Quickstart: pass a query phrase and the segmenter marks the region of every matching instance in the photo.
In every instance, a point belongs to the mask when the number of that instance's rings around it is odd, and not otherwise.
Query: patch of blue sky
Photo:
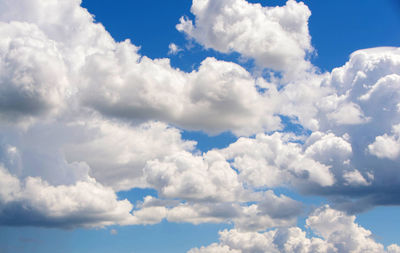
[[[199,225],[171,223],[164,221],[159,224],[144,226],[110,227],[99,229],[86,229],[64,230],[58,229],[26,228],[22,229],[18,227],[0,227],[0,252],[5,253],[108,253],[112,252],[121,253],[132,253],[137,252],[160,253],[158,252],[168,253],[185,252],[193,247],[198,247],[218,241],[218,231],[232,228],[232,225],[226,224],[203,224]],[[114,234],[110,232],[114,229]]]
[[[303,127],[302,125],[298,123],[298,119],[296,118],[289,117],[284,115],[279,115],[279,116],[281,120],[281,124],[283,125],[283,130],[282,128],[281,132],[288,133],[292,133],[296,135],[297,136],[307,136],[311,135],[312,131]],[[296,140],[301,143],[303,142],[300,140]]]
[[[138,201],[142,201],[146,196],[151,196],[157,198],[158,198],[158,194],[156,190],[155,189],[145,188],[136,188],[126,191],[121,191],[117,193],[119,201],[120,200],[126,199],[128,200],[132,203],[134,204],[138,202]]]
[[[400,206],[380,206],[361,214],[357,214],[356,223],[360,224],[363,227],[373,232],[374,239],[379,242],[387,246],[391,244],[399,244],[400,212]]]
[[[400,1],[396,0],[384,0],[380,1],[372,0],[357,1],[339,0],[327,0],[323,1],[305,0],[305,4],[307,4],[312,12],[309,22],[309,28],[312,39],[312,44],[316,51],[316,56],[312,58],[312,63],[319,67],[322,71],[329,71],[336,67],[342,66],[348,59],[350,54],[357,50],[374,47],[387,46],[400,46],[400,31],[398,28],[400,25]]]
[[[220,149],[228,147],[231,143],[233,143],[238,139],[235,135],[230,132],[224,132],[220,134],[212,136],[202,131],[183,131],[182,134],[182,139],[187,140],[195,140],[197,143],[195,148],[201,152],[206,152],[212,149],[216,148]]]

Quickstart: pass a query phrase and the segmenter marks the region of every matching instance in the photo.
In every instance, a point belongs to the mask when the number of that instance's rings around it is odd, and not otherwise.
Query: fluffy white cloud
[[[28,120],[35,116],[41,116],[56,111],[64,104],[63,99],[67,95],[69,83],[67,69],[63,60],[63,56],[58,49],[55,42],[51,40],[35,25],[26,23],[14,22],[8,23],[0,22],[0,35],[1,39],[0,48],[0,120],[4,122]]]
[[[151,187],[157,189],[159,196],[167,201],[172,199],[182,201],[180,204],[175,203],[168,211],[167,220],[174,222],[187,222],[196,224],[208,222],[216,223],[233,222],[238,229],[256,231],[278,226],[286,226],[296,223],[296,217],[302,212],[302,205],[298,202],[283,195],[278,197],[271,191],[261,192],[254,192],[250,189],[245,188],[246,183],[241,182],[237,172],[230,165],[219,150],[212,150],[200,156],[196,156],[187,152],[179,153],[166,157],[162,160],[154,160],[147,163],[144,173],[147,181]],[[161,202],[161,207],[166,204]]]
[[[80,132],[80,139],[72,143],[67,144],[64,150],[67,160],[71,162],[79,161],[83,161],[89,165],[91,169],[91,176],[105,185],[112,186],[116,191],[127,190],[137,187],[145,187],[149,186],[144,177],[143,170],[147,161],[163,157],[184,151],[190,151],[194,150],[195,141],[183,141],[179,130],[175,128],[169,127],[165,124],[160,122],[149,122],[134,127],[124,123],[99,119],[95,119],[88,121],[78,122],[71,126],[74,130]]]
[[[73,120],[60,120],[56,122],[45,122],[34,125],[22,132],[17,128],[7,127],[2,129],[0,136],[2,141],[0,143],[0,162],[6,165],[9,170],[22,178],[29,176],[39,177],[53,184],[59,185],[64,184],[70,184],[86,178],[88,174],[104,185],[110,186],[117,191],[149,186],[144,177],[143,170],[147,161],[163,157],[184,151],[193,151],[195,142],[182,140],[179,129],[168,127],[165,123],[157,122],[150,122],[135,126],[121,122],[108,120],[91,114],[85,115]]]
[[[400,52],[398,48],[383,47],[379,48],[360,50],[353,53],[347,63],[329,73],[321,75],[309,75],[304,79],[296,80],[282,88],[279,92],[280,113],[289,116],[292,124],[297,124],[313,132],[303,146],[304,151],[308,149],[307,155],[314,160],[329,166],[336,183],[325,189],[312,189],[313,194],[321,194],[331,196],[333,200],[346,203],[340,206],[354,212],[382,204],[399,204],[394,195],[389,192],[397,192],[399,166],[397,162],[397,135],[392,128],[400,123],[399,104],[400,98],[399,94]],[[309,146],[314,138],[321,135],[326,136],[317,144],[313,147]],[[317,153],[322,151],[323,155]]]
[[[196,40],[206,48],[211,48],[221,52],[227,53],[235,51],[246,57],[254,59],[258,65],[280,71],[291,72],[292,75],[310,68],[311,64],[305,60],[306,54],[313,50],[310,43],[311,38],[308,32],[308,19],[311,13],[307,6],[302,3],[291,0],[287,1],[286,5],[281,7],[263,7],[259,4],[251,4],[244,0],[219,0],[215,1],[207,0],[194,0],[192,4],[191,11],[195,16],[195,25],[193,21],[182,17],[176,28]]]
[[[296,218],[302,211],[303,207],[301,203],[283,195],[277,196],[271,190],[263,193],[259,193],[256,199],[249,199],[246,201],[210,201],[206,199],[200,200],[192,200],[173,198],[164,198],[160,199],[150,196],[145,197],[143,201],[138,202],[133,213],[135,215],[134,220],[139,220],[140,224],[152,224],[157,223],[164,219],[170,222],[199,224],[204,223],[230,223],[234,224],[235,228],[241,231],[262,231],[269,228],[291,226],[296,223]]]
[[[308,227],[321,238],[315,237],[308,238],[306,233],[297,227],[287,228],[282,228],[261,233],[249,232],[242,232],[235,229],[220,231],[220,242],[198,249],[193,249],[188,252],[193,253],[204,253],[215,252],[219,249],[223,252],[238,252],[242,253],[263,252],[271,252],[276,253],[283,252],[300,252],[309,253],[318,252],[322,253],[347,252],[359,253],[364,252],[374,252],[378,253],[391,252],[396,252],[400,249],[398,245],[390,245],[386,252],[383,245],[376,242],[372,237],[372,233],[364,228],[355,223],[355,216],[349,216],[342,212],[323,206],[310,215],[306,222]]]
[[[330,186],[336,181],[330,171],[328,166],[313,159],[309,154],[312,147],[308,149],[304,152],[300,144],[289,141],[291,136],[279,133],[275,133],[271,135],[260,134],[253,138],[241,138],[222,151],[228,160],[233,159],[232,166],[239,170],[239,177],[245,182],[255,187],[274,187],[286,185],[301,186],[305,187],[310,185]]]
[[[372,154],[380,158],[388,158],[393,160],[399,157],[400,153],[400,125],[394,125],[392,131],[392,135],[389,135],[385,134],[382,136],[377,136],[372,144],[368,145],[368,151]]]
[[[315,252],[324,253],[331,253],[338,252],[333,246],[332,244],[326,242],[319,238],[312,238],[310,239],[306,237],[306,233],[299,228],[294,227],[290,228],[286,228],[263,233],[245,232],[241,232],[237,230],[225,230],[220,232],[220,243],[216,243],[206,247],[202,247],[199,249],[191,249],[188,253],[204,253],[215,252],[216,249],[223,249],[227,252],[250,253],[257,252],[285,253],[294,252],[311,253]]]
[[[306,221],[308,227],[309,227],[317,234],[321,236],[330,243],[332,243],[339,252],[384,252],[384,246],[374,241],[371,231],[367,230],[355,223],[355,216],[349,216],[342,212],[332,209],[326,206],[315,211]]]
[[[146,57],[139,58],[135,51],[135,47],[128,43],[117,44],[116,51],[93,55],[87,59],[87,63],[83,71],[86,85],[81,94],[83,103],[109,116],[143,121],[153,119],[165,121],[191,130],[202,130],[213,133],[230,130],[239,135],[250,135],[259,131],[279,129],[280,125],[280,119],[274,115],[275,101],[272,97],[275,91],[273,85],[268,92],[261,94],[257,91],[258,82],[243,68],[236,64],[217,60],[213,58],[207,58],[201,64],[198,71],[186,73],[173,69],[167,59],[150,60]]]
[[[246,70],[234,63],[219,61],[212,58],[204,60],[198,71],[187,73],[171,67],[168,59],[159,59],[153,60],[138,54],[138,48],[128,41],[116,43],[101,24],[94,23],[93,18],[87,11],[79,6],[80,1],[21,1],[17,4],[6,0],[1,2],[0,18],[2,39],[0,51],[0,63],[4,66],[0,75],[2,104],[2,118],[13,121],[19,117],[37,116],[57,109],[66,103],[68,108],[83,104],[111,117],[121,117],[135,122],[151,120],[167,121],[187,129],[202,130],[213,133],[231,130],[240,135],[250,135],[260,131],[276,129],[280,127],[279,118],[274,116],[274,105],[271,92],[260,94],[257,90],[258,82]]]
[[[33,24],[40,28],[47,36],[51,40],[56,41],[67,55],[64,55],[67,61],[76,67],[80,67],[83,63],[83,57],[101,51],[115,48],[115,43],[111,36],[107,33],[101,23],[93,23],[93,16],[85,9],[80,6],[82,0],[73,0],[69,1],[63,0],[53,0],[49,1],[33,0],[18,0],[18,2],[11,0],[2,0],[0,3],[0,20],[6,23],[14,21]]]
[[[333,252],[345,247],[358,251],[383,249],[369,238],[369,233],[355,225],[350,217],[342,227],[359,236],[337,237],[333,231],[324,230],[318,217],[340,214],[336,211],[321,210],[309,219],[310,226],[325,239],[309,238],[299,228],[283,229],[265,233],[247,233],[243,231],[258,231],[273,227],[293,225],[301,211],[301,204],[285,196],[278,196],[264,188],[292,187],[305,193],[322,194],[340,200],[348,198],[355,201],[349,209],[346,203],[336,203],[338,207],[358,211],[378,204],[398,204],[399,167],[397,160],[399,155],[400,53],[399,48],[384,48],[356,51],[344,66],[325,74],[296,75],[312,67],[305,57],[312,50],[307,25],[310,12],[304,4],[289,0],[284,7],[264,7],[241,0],[194,0],[192,8],[196,23],[182,18],[178,28],[205,46],[225,53],[236,51],[245,57],[252,58],[262,67],[292,73],[286,86],[277,88],[282,80],[255,78],[249,71],[235,63],[206,58],[197,70],[187,73],[171,67],[168,59],[151,59],[138,53],[139,48],[126,41],[117,43],[76,0],[0,0],[0,122],[0,161],[2,165],[0,191],[0,223],[9,225],[80,226],[88,227],[115,224],[154,224],[166,219],[173,222],[233,222],[236,229],[225,233],[227,240],[232,236],[253,238],[251,243],[243,241],[244,248],[226,242],[198,250],[237,252],[258,252],[267,244],[278,251]],[[180,131],[172,126],[214,133],[230,131],[239,136],[255,136],[241,139],[224,149],[197,154],[193,142],[182,140]],[[135,187],[150,187],[157,190],[160,199],[146,199],[138,206],[117,199],[115,191],[131,189]],[[313,131],[308,137],[273,132],[283,127],[278,114],[289,117],[293,122]],[[345,245],[338,245],[338,240],[346,240]],[[397,245],[387,249],[396,252]],[[172,51],[180,50],[171,44]]]
[[[26,225],[56,227],[72,228],[77,226],[92,227],[99,227],[107,225],[118,224],[122,225],[133,224],[133,217],[130,213],[133,207],[129,201],[125,200],[118,200],[114,191],[110,188],[105,187],[98,183],[94,179],[89,178],[85,181],[79,181],[72,185],[67,185],[53,186],[37,177],[28,177],[22,181],[12,175],[4,168],[0,166],[0,224],[5,225]]]
[[[261,80],[256,80],[243,68],[236,64],[209,58],[204,61],[199,69],[188,74],[171,67],[168,59],[152,60],[137,53],[138,49],[128,41],[116,43],[101,24],[94,23],[93,18],[86,10],[80,7],[80,1],[5,1],[0,1],[0,62],[2,67],[0,73],[1,117],[12,125],[1,127],[0,159],[12,174],[11,187],[16,185],[20,188],[4,195],[10,201],[0,206],[11,213],[11,205],[29,205],[30,211],[39,213],[37,223],[27,219],[20,219],[21,225],[28,224],[66,227],[69,219],[71,226],[99,226],[113,224],[155,224],[167,216],[166,206],[141,207],[130,213],[132,206],[128,201],[118,201],[114,191],[152,186],[165,198],[177,197],[182,200],[217,201],[216,206],[247,196],[235,173],[226,161],[210,153],[204,159],[187,153],[193,150],[194,142],[182,141],[179,131],[160,122],[140,123],[154,119],[191,129],[203,130],[214,133],[231,130],[238,134],[249,135],[259,131],[278,129],[281,121],[275,116],[273,103],[267,101],[275,91],[273,85],[268,92],[258,93],[257,86],[266,84]],[[41,198],[39,202],[30,202],[23,196],[27,195],[26,188],[33,185],[36,190],[32,194],[48,191],[50,196],[68,199],[77,208],[71,211],[68,205],[59,205],[57,220],[52,219],[55,203],[52,199]],[[162,184],[156,180],[158,169],[168,162],[177,168],[175,176],[168,178],[177,185]],[[200,217],[214,217],[215,208],[210,204],[191,203],[205,210]],[[24,128],[13,128],[12,123],[19,122],[20,118],[31,120]],[[92,202],[103,203],[101,207],[91,206]],[[91,219],[91,213],[100,213],[96,219]],[[10,224],[18,219],[18,212],[13,221],[3,221]],[[183,163],[184,157],[179,154],[186,154],[187,163]],[[185,179],[190,179],[193,185],[187,185]],[[83,190],[82,195],[69,195]],[[232,193],[231,187],[239,189]],[[109,218],[115,211],[118,215]],[[198,161],[193,167],[191,161]],[[188,186],[195,188],[188,192]],[[42,121],[34,121],[35,116]],[[235,196],[239,191],[243,196]],[[130,121],[124,122],[115,118]],[[159,167],[155,166],[157,159]]]
[[[281,113],[287,115],[298,118],[300,124],[312,130],[333,131],[341,131],[349,129],[366,126],[375,126],[368,129],[371,135],[388,130],[388,126],[395,124],[398,117],[398,106],[399,94],[398,90],[400,66],[400,52],[398,48],[375,48],[356,51],[350,56],[350,60],[343,66],[335,69],[330,73],[319,75],[310,75],[304,79],[297,80],[284,87],[280,93]]]
[[[323,85],[332,87],[335,91],[338,100],[329,107],[321,108],[323,113],[327,115],[329,120],[330,115],[335,115],[334,124],[354,124],[369,125],[365,123],[373,124],[377,129],[368,128],[370,134],[375,134],[387,129],[392,124],[398,120],[398,109],[397,105],[400,97],[398,90],[400,79],[398,75],[400,72],[400,51],[396,48],[377,48],[357,51],[352,54],[349,61],[342,67],[334,69],[329,78],[322,82]],[[337,128],[328,122],[323,124],[328,128]],[[350,115],[355,121],[351,122]]]
[[[150,185],[157,189],[161,196],[171,198],[197,199],[208,200],[231,201],[243,199],[244,190],[242,186],[238,181],[236,173],[219,153],[211,151],[202,156],[194,156],[190,153],[185,152],[177,153],[172,156],[168,156],[162,161],[154,160],[148,162],[144,171],[146,178]]]
[[[291,226],[296,223],[297,216],[302,212],[302,206],[299,202],[282,195],[278,197],[273,192],[269,191],[262,195],[260,201],[255,204],[228,202],[217,203],[211,202],[186,203],[175,206],[168,210],[167,220],[173,222],[186,222],[195,224],[206,223],[233,223],[236,229],[243,231],[261,231],[275,227],[284,227]],[[282,212],[278,213],[277,208]]]

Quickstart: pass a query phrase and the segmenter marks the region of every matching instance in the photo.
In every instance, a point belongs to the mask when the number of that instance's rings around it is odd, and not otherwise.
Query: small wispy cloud
[[[175,55],[184,50],[182,49],[177,45],[174,43],[170,43],[168,47],[169,47],[168,55]]]

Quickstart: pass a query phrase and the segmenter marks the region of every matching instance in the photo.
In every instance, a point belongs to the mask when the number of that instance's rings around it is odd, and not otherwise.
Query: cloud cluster
[[[220,242],[212,244],[210,246],[192,249],[187,252],[194,253],[211,253],[215,252],[238,253],[267,252],[279,253],[290,252],[298,252],[311,253],[316,252],[325,253],[348,252],[359,253],[364,252],[385,253],[383,252],[394,253],[399,252],[399,246],[394,244],[389,246],[385,250],[383,245],[376,242],[371,236],[371,232],[355,223],[355,217],[346,215],[345,213],[332,209],[328,206],[324,206],[314,211],[306,220],[307,226],[317,237],[309,237],[306,232],[297,227],[284,228],[261,233],[249,232],[242,232],[235,229],[220,231]]]
[[[258,66],[284,72],[283,78],[264,79],[235,63],[211,58],[204,59],[198,68],[188,73],[172,67],[168,59],[153,59],[140,55],[139,48],[128,41],[116,42],[101,24],[95,22],[89,12],[80,6],[81,1],[53,0],[0,0],[0,224],[60,227],[98,227],[115,224],[155,224],[162,221],[200,223],[232,223],[235,229],[221,232],[221,242],[191,252],[263,252],[267,247],[276,252],[384,252],[384,247],[371,239],[371,233],[354,223],[354,217],[328,207],[319,208],[307,220],[308,227],[319,237],[308,237],[304,231],[293,226],[304,209],[302,203],[283,195],[276,195],[273,189],[281,187],[307,194],[326,196],[335,208],[351,212],[358,212],[377,205],[399,204],[400,104],[400,48],[376,48],[354,52],[347,63],[329,73],[317,74],[305,56],[312,51],[307,22],[311,12],[305,4],[291,0],[281,7],[264,7],[241,0],[194,0],[192,6],[195,22],[183,18],[177,28],[204,46],[224,53],[237,52],[243,57],[254,59]],[[182,139],[181,131],[199,130],[212,134],[230,131],[240,138],[223,149],[215,149],[202,153],[195,148],[196,142]],[[117,198],[117,192],[134,188],[151,188],[157,191],[157,197],[148,196],[135,204]],[[387,247],[387,252],[399,252],[398,246]],[[180,50],[170,44],[171,54]]]
[[[134,212],[135,219],[139,219],[141,224],[146,223],[146,219],[137,214],[142,214],[149,218],[150,217],[157,223],[164,219],[170,222],[199,224],[202,223],[233,223],[236,229],[243,231],[260,231],[274,227],[285,227],[294,225],[296,222],[296,217],[302,213],[304,207],[301,203],[283,195],[277,196],[271,191],[267,191],[249,197],[246,201],[242,200],[230,201],[211,201],[207,199],[196,201],[189,199],[183,203],[175,199],[159,199],[149,196],[145,197],[143,202],[139,203],[137,212]]]
[[[239,170],[240,176],[244,182],[255,187],[277,187],[286,185],[315,184],[323,186],[328,186],[334,184],[334,178],[327,165],[320,163],[312,158],[313,149],[318,143],[311,145],[304,152],[300,145],[290,141],[290,136],[284,135],[277,132],[272,135],[259,134],[254,138],[240,138],[223,151],[226,155],[226,160],[233,160],[232,165]]]

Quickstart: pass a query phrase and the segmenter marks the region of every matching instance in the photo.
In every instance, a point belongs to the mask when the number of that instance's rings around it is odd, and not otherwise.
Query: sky
[[[361,252],[400,253],[400,198],[400,4],[397,0],[305,1],[257,0],[130,1],[60,0],[0,0],[0,253],[89,253],[186,252],[190,253],[327,252]]]

